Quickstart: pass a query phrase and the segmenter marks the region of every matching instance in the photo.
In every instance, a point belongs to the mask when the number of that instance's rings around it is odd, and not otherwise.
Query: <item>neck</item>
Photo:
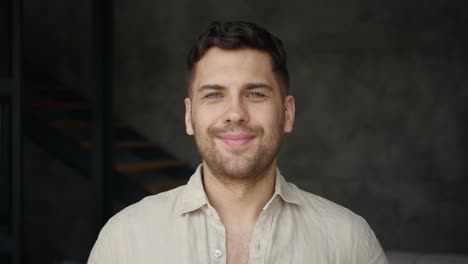
[[[225,181],[220,177],[214,176],[204,162],[203,166],[203,180],[206,193],[211,205],[215,208],[224,224],[231,222],[251,222],[255,223],[262,209],[274,193],[276,174],[276,164],[274,161],[271,166],[260,176],[250,179],[243,179],[238,181],[234,180]]]

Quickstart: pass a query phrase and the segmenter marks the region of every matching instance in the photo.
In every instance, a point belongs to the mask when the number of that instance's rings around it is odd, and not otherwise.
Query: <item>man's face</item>
[[[245,179],[259,176],[268,169],[276,165],[276,157],[283,137],[283,133],[292,131],[294,120],[295,103],[292,96],[281,96],[279,84],[273,73],[269,53],[251,49],[233,50],[225,50],[215,47],[209,49],[201,60],[197,62],[191,85],[191,98],[185,98],[185,104],[186,108],[185,119],[187,133],[194,136],[205,166],[216,176],[232,179]]]

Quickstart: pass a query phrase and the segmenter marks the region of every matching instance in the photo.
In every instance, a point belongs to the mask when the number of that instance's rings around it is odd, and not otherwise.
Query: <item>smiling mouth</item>
[[[226,145],[234,147],[239,147],[244,146],[250,143],[255,137],[251,135],[222,135],[218,137],[226,144]]]

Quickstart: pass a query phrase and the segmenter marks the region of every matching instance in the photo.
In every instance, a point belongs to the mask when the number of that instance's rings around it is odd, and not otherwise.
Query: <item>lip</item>
[[[250,143],[255,137],[254,135],[246,134],[223,134],[218,136],[225,144],[230,146],[237,147],[244,146]]]

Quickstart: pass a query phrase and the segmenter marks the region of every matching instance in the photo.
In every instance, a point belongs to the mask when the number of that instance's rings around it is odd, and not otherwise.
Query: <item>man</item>
[[[286,64],[286,54],[280,40],[255,24],[242,22],[214,22],[198,41],[188,56],[189,83],[188,87],[189,97],[185,99],[185,116],[186,132],[194,137],[203,161],[186,185],[170,191],[145,198],[140,202],[127,208],[112,218],[102,230],[89,258],[89,263],[270,263],[344,263],[348,264],[387,263],[384,253],[372,231],[364,220],[350,211],[327,200],[301,190],[286,181],[276,167],[276,158],[284,134],[292,131],[294,122],[295,106],[294,98],[288,93],[289,79]]]

